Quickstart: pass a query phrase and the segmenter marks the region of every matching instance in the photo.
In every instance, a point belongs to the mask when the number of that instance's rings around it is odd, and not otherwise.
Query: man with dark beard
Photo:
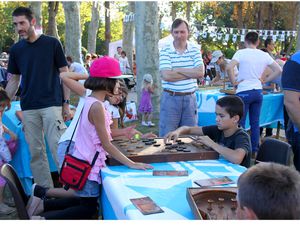
[[[45,187],[53,187],[49,166],[46,153],[46,148],[44,140],[45,135],[54,160],[58,168],[58,163],[56,153],[59,139],[66,129],[64,122],[63,115],[67,120],[70,116],[69,101],[69,90],[64,88],[64,95],[59,73],[68,71],[67,63],[65,57],[61,44],[56,38],[44,35],[39,35],[35,29],[36,20],[30,8],[22,7],[18,7],[12,13],[14,26],[21,38],[19,42],[13,45],[10,51],[10,56],[8,66],[8,71],[13,75],[6,88],[9,97],[13,97],[17,91],[21,78],[21,108],[23,112],[23,126],[26,140],[29,145],[31,156],[30,166],[35,182]]]

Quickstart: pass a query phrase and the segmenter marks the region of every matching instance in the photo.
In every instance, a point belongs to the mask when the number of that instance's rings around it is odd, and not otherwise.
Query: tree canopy
[[[236,42],[232,41],[232,36],[230,36],[228,41],[220,40],[208,36],[204,38],[201,34],[203,33],[203,22],[220,28],[225,27],[232,27],[241,29],[272,30],[296,30],[297,28],[299,2],[257,2],[253,1],[241,2],[222,2],[200,1],[190,2],[178,1],[174,2],[170,1],[159,4],[159,21],[166,19],[172,22],[172,18],[180,17],[187,18],[192,28],[194,38],[201,44],[203,49],[220,49],[224,51],[233,52],[236,50],[240,41],[239,35]],[[0,51],[7,51],[17,38],[13,28],[11,14],[14,9],[19,6],[29,6],[31,2],[4,1],[0,1],[0,16],[1,22],[0,27],[1,31],[0,36]],[[130,13],[126,2],[110,2],[110,9],[105,12],[110,14],[110,32],[111,34],[110,41],[114,41],[122,39],[123,29],[123,18]],[[82,1],[80,4],[80,11],[82,38],[81,36],[83,49],[87,49],[88,31],[88,26],[91,20],[91,15],[92,1]],[[105,41],[105,35],[104,6],[101,6],[99,28],[97,34],[96,52],[103,55],[106,51],[104,43]],[[60,1],[56,17],[58,35],[63,45],[65,41],[65,17],[63,8]],[[285,35],[284,41],[276,41],[276,50],[295,51],[296,37]],[[42,25],[44,33],[47,29],[49,20],[48,5],[49,2],[42,2]],[[169,34],[170,22],[168,25],[160,24],[160,36],[163,37]]]

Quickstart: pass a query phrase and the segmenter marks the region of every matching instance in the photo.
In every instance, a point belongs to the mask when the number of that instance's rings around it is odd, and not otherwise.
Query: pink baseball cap
[[[128,76],[122,74],[119,63],[115,58],[107,57],[109,56],[105,56],[98,59],[94,60],[90,68],[90,77],[107,78],[116,78],[114,79],[123,78],[127,78]]]

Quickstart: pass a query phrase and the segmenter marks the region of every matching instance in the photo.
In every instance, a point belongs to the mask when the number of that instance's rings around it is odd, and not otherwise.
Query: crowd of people
[[[11,48],[5,72],[11,76],[0,90],[0,117],[9,106],[20,85],[20,102],[23,115],[23,125],[26,141],[29,146],[31,157],[30,166],[34,180],[33,193],[27,206],[29,216],[33,218],[46,219],[92,219],[97,209],[101,181],[100,170],[105,167],[107,153],[129,168],[144,170],[154,168],[149,164],[133,162],[118,150],[112,143],[113,138],[133,138],[137,134],[141,137],[157,137],[151,133],[141,134],[134,126],[124,127],[123,120],[128,91],[122,79],[132,71],[125,53],[119,46],[114,58],[105,56],[99,57],[95,54],[86,54],[84,65],[73,61],[72,56],[65,56],[60,42],[55,38],[37,33],[34,27],[36,22],[32,11],[25,7],[17,7],[13,13],[13,25],[22,39]],[[213,149],[228,161],[248,168],[252,157],[258,152],[260,140],[259,118],[263,97],[263,87],[275,83],[275,87],[284,91],[284,100],[289,120],[286,131],[294,152],[294,163],[296,170],[288,167],[270,163],[254,166],[248,169],[238,180],[239,219],[299,219],[300,211],[300,137],[299,133],[300,123],[300,80],[298,76],[300,69],[300,52],[293,54],[289,60],[284,56],[277,58],[272,55],[274,44],[271,39],[267,39],[263,50],[257,49],[259,45],[259,36],[257,32],[248,32],[245,37],[245,48],[237,51],[230,60],[219,50],[208,52],[202,57],[199,46],[188,41],[190,30],[188,23],[181,19],[175,19],[170,29],[174,40],[160,50],[159,66],[162,82],[162,91],[160,101],[159,136],[164,138],[165,142],[175,142],[180,135],[197,135],[197,141]],[[61,168],[67,148],[74,157],[91,162],[97,153],[95,163],[82,190],[65,190],[61,188],[54,188],[46,153],[44,134],[57,168]],[[210,76],[209,85],[219,85],[232,86],[237,94],[218,99],[216,103],[216,125],[200,127],[196,125],[198,117],[195,92],[201,79]],[[141,122],[143,126],[153,126],[151,94],[155,92],[156,85],[151,74],[144,74],[140,105],[138,110],[142,115]],[[2,133],[7,133],[13,141],[17,139],[16,135],[3,125],[0,119],[0,166],[11,160],[11,153]],[[5,182],[0,176],[0,213],[7,214],[13,210],[3,202],[2,194]],[[80,97],[74,116],[70,109],[70,90]],[[251,131],[250,135],[244,130],[246,114],[249,114]],[[256,203],[263,200],[257,198],[261,196],[268,207],[265,211]],[[72,118],[68,128],[64,123]],[[211,73],[213,67],[216,74]],[[280,209],[283,204],[285,209]]]

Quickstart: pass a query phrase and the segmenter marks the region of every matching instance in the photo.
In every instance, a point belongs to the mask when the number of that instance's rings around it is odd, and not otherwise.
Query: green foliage
[[[216,26],[237,27],[237,6],[238,2],[224,2],[198,1],[192,2],[191,13],[192,21],[194,21],[194,26],[201,32],[201,23],[211,16],[211,22],[214,21]],[[29,6],[30,2],[6,1],[0,1],[0,51],[7,51],[14,42],[16,36],[13,27],[11,14],[14,9],[19,6]],[[295,4],[291,2],[273,2],[273,19],[274,29],[293,30]],[[111,22],[111,42],[122,39],[123,25],[122,20],[129,11],[127,2],[122,1],[118,2],[117,1],[110,4],[112,13]],[[227,44],[209,37],[205,39],[199,36],[198,40],[204,50],[208,49],[212,50],[221,49],[229,59],[235,49],[236,51],[239,40],[235,43],[232,43],[230,35],[230,40]],[[87,49],[88,25],[91,19],[91,13],[92,1],[81,1],[80,5],[81,29],[82,33],[82,47]],[[243,18],[245,18],[245,14],[249,14],[249,21],[243,21],[245,27],[251,28],[255,28],[255,15],[258,2],[252,2],[243,4]],[[97,54],[104,54],[105,50],[104,43],[105,39],[104,37],[105,33],[104,18],[103,11],[102,11],[101,19],[97,36],[97,42],[96,44]],[[65,21],[62,3],[60,2],[58,12],[56,18],[58,33],[63,44],[65,36]],[[48,18],[48,2],[43,2],[42,7],[42,24],[44,32],[47,30]],[[175,2],[177,17],[181,17],[185,16],[186,6],[186,2]],[[291,41],[289,37],[285,43],[276,43],[276,50],[286,49]],[[170,17],[169,12],[171,5],[169,1],[168,7],[160,9],[164,17]],[[268,15],[267,3],[262,4],[263,19],[266,20]],[[162,30],[162,37],[169,35],[169,30]],[[297,42],[294,38],[292,44],[292,52],[295,48]]]
[[[239,2],[202,2],[200,7],[196,10],[195,15],[195,27],[201,32],[203,28],[203,22],[208,22],[205,24],[214,25],[218,27],[237,27],[238,21],[237,9],[240,5],[238,7]],[[273,5],[272,17],[272,21],[274,25],[274,29],[283,30],[292,30],[293,18],[293,12],[295,9],[294,3],[287,4],[286,2],[274,2]],[[256,12],[258,4],[261,4],[260,7],[263,7],[262,14],[262,18],[264,22],[264,26],[262,29],[268,30],[267,24],[268,14],[268,3],[263,3],[254,2],[250,3],[244,3],[242,10],[242,19],[246,18],[246,13],[248,16],[248,21],[243,21],[243,26],[246,28],[250,28],[255,29],[256,24],[255,17]],[[198,42],[202,44],[202,50],[208,50],[206,49],[213,50],[219,49],[226,53],[228,58],[231,58],[232,52],[236,50],[240,41],[240,37],[239,35],[236,43],[232,43],[232,35],[230,35],[229,40],[226,44],[223,40],[212,39],[208,34],[208,37],[204,39],[202,36],[198,37]],[[280,42],[276,42],[276,50],[287,49],[291,38],[287,38],[286,42],[283,44]],[[295,40],[292,40],[292,50],[296,44]],[[263,43],[264,39],[260,41]]]
[[[110,25],[111,27],[111,42],[116,41],[122,39],[123,29],[123,24],[122,20],[124,17],[124,13],[120,12],[118,12],[116,17],[119,19],[112,20]],[[104,41],[105,39],[105,27],[104,20],[99,26],[99,33],[98,38]]]
[[[86,23],[91,21],[91,12],[92,4],[94,3],[90,2],[81,2],[80,7],[80,18],[82,26],[81,30],[83,35],[84,31],[86,34],[88,31],[88,26],[86,26]],[[87,46],[87,41],[86,44],[85,46]]]
[[[161,38],[163,38],[169,35],[170,34],[170,30],[162,30],[162,33]]]
[[[83,26],[82,33],[81,42],[82,46],[83,46],[87,47],[88,39],[88,27],[90,22],[85,22]]]
[[[8,2],[0,2],[0,22],[1,20],[0,27],[0,51],[9,51],[10,46],[14,43],[14,40],[16,37],[14,29],[12,22],[12,13],[15,8],[19,6],[28,6],[28,2],[12,2],[6,1]]]
[[[235,49],[230,48],[226,48],[228,49],[223,50],[223,52],[226,58],[231,59],[232,59],[233,56],[235,52]]]

